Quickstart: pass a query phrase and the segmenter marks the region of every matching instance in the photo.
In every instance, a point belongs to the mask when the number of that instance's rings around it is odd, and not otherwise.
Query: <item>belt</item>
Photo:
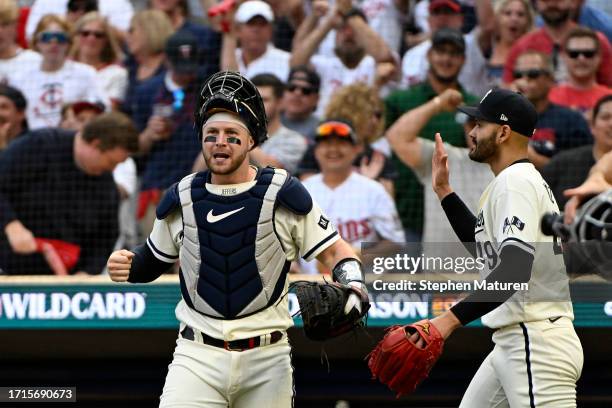
[[[197,332],[201,335],[196,337],[196,331],[188,326],[186,326],[180,333],[182,337],[188,340],[200,342],[200,337],[202,343],[230,351],[243,351],[252,349],[258,347],[276,343],[283,337],[283,333],[279,331],[275,331],[269,334],[250,338],[231,341],[226,341],[214,338],[198,331]]]

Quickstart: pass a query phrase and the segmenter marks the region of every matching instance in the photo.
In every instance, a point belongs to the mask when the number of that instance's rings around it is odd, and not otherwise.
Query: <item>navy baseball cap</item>
[[[434,33],[431,40],[431,48],[437,48],[441,46],[446,44],[450,44],[454,46],[462,52],[465,53],[466,46],[464,38],[462,33],[458,30],[450,28],[445,27],[438,30]]]
[[[174,70],[180,73],[196,73],[200,66],[200,57],[197,39],[192,34],[183,31],[179,31],[171,36],[167,41],[166,46],[166,55]]]
[[[461,106],[457,109],[475,119],[502,125],[507,125],[515,132],[527,137],[531,137],[535,131],[538,115],[532,103],[521,94],[505,89],[491,89],[485,95],[480,102],[478,106]]]

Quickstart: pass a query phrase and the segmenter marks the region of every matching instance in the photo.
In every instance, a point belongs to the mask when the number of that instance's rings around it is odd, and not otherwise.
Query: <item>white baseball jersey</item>
[[[334,91],[343,86],[354,84],[360,82],[368,85],[372,85],[375,79],[376,67],[376,62],[372,56],[366,55],[354,69],[348,68],[344,64],[336,55],[332,56],[314,55],[310,61],[321,78],[320,97],[315,114],[321,118]]]
[[[324,183],[322,174],[315,175],[304,181],[304,185],[311,195],[319,204],[325,213],[334,223],[341,237],[359,251],[361,242],[377,242],[383,240],[394,242],[405,242],[404,233],[397,212],[394,201],[381,184],[355,172],[353,172],[342,184],[332,189]],[[317,273],[316,260],[308,263],[302,262],[302,273]]]
[[[214,338],[230,341],[268,334],[277,330],[284,331],[293,325],[293,320],[289,314],[287,297],[285,295],[279,302],[252,315],[232,320],[224,320],[205,316],[192,309],[181,299],[176,308],[176,316],[179,321]],[[274,218],[275,231],[282,243],[288,261],[294,261],[300,256],[307,255],[306,259],[310,261],[339,239],[336,229],[322,213],[317,203],[313,201],[313,207],[308,215],[300,216],[281,206],[277,208]],[[180,211],[176,211],[163,220],[156,219],[148,241],[149,246],[153,245],[156,249],[152,251],[159,260],[166,262],[177,258],[184,249],[182,245],[183,231],[183,222]],[[256,181],[232,185],[220,185],[206,184],[206,189],[213,194],[229,196],[242,193],[253,187]],[[287,292],[288,278],[283,292]],[[239,217],[239,213],[231,216]]]
[[[29,129],[35,129],[46,127],[55,127],[60,124],[62,106],[66,104],[80,101],[101,102],[108,107],[109,101],[98,82],[96,71],[88,65],[72,61],[66,61],[61,69],[53,72],[45,72],[41,70],[40,65],[30,65],[24,68],[13,76],[9,76],[9,84],[21,90],[27,101],[27,114]]]
[[[237,62],[239,72],[250,79],[259,74],[267,73],[276,75],[283,83],[287,81],[290,67],[289,66],[290,53],[275,47],[269,43],[264,54],[258,58],[250,62],[248,66],[244,64],[242,56],[242,49],[238,47],[235,51],[235,55]]]
[[[37,52],[30,50],[26,50],[19,48],[15,56],[7,59],[0,59],[0,83],[10,83],[10,78],[16,75],[23,70],[31,66],[39,66],[42,59],[41,55]]]
[[[478,256],[486,258],[486,266],[482,272],[484,279],[499,263],[499,254],[506,245],[514,245],[533,254],[534,258],[528,290],[515,293],[507,302],[482,317],[482,322],[493,329],[517,323],[537,321],[564,316],[573,319],[573,311],[569,295],[569,282],[560,248],[551,237],[543,235],[540,229],[540,218],[547,212],[560,212],[551,190],[533,165],[528,162],[519,161],[502,170],[483,192],[480,201],[475,234]]]

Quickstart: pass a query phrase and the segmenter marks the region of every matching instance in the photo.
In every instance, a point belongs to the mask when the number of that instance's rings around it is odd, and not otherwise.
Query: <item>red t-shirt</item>
[[[503,77],[503,82],[510,84],[513,80],[513,70],[518,56],[527,50],[536,50],[551,55],[553,52],[554,44],[553,40],[543,27],[533,32],[524,35],[513,45],[507,58],[504,68]],[[597,32],[601,47],[601,63],[597,75],[597,82],[604,85],[612,86],[612,47],[606,37],[602,33]],[[557,58],[561,59],[560,54]]]
[[[577,110],[583,113],[592,109],[601,97],[612,94],[612,89],[608,87],[597,84],[593,87],[589,89],[578,89],[566,84],[554,86],[551,90],[548,97],[550,101],[556,104],[567,107],[574,110]]]

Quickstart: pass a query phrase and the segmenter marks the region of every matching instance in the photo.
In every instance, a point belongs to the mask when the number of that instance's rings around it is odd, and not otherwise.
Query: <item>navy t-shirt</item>
[[[536,126],[536,130],[530,141],[536,151],[549,157],[561,151],[593,143],[592,136],[587,122],[581,114],[570,109],[553,104],[551,104],[544,112],[540,113]]]

